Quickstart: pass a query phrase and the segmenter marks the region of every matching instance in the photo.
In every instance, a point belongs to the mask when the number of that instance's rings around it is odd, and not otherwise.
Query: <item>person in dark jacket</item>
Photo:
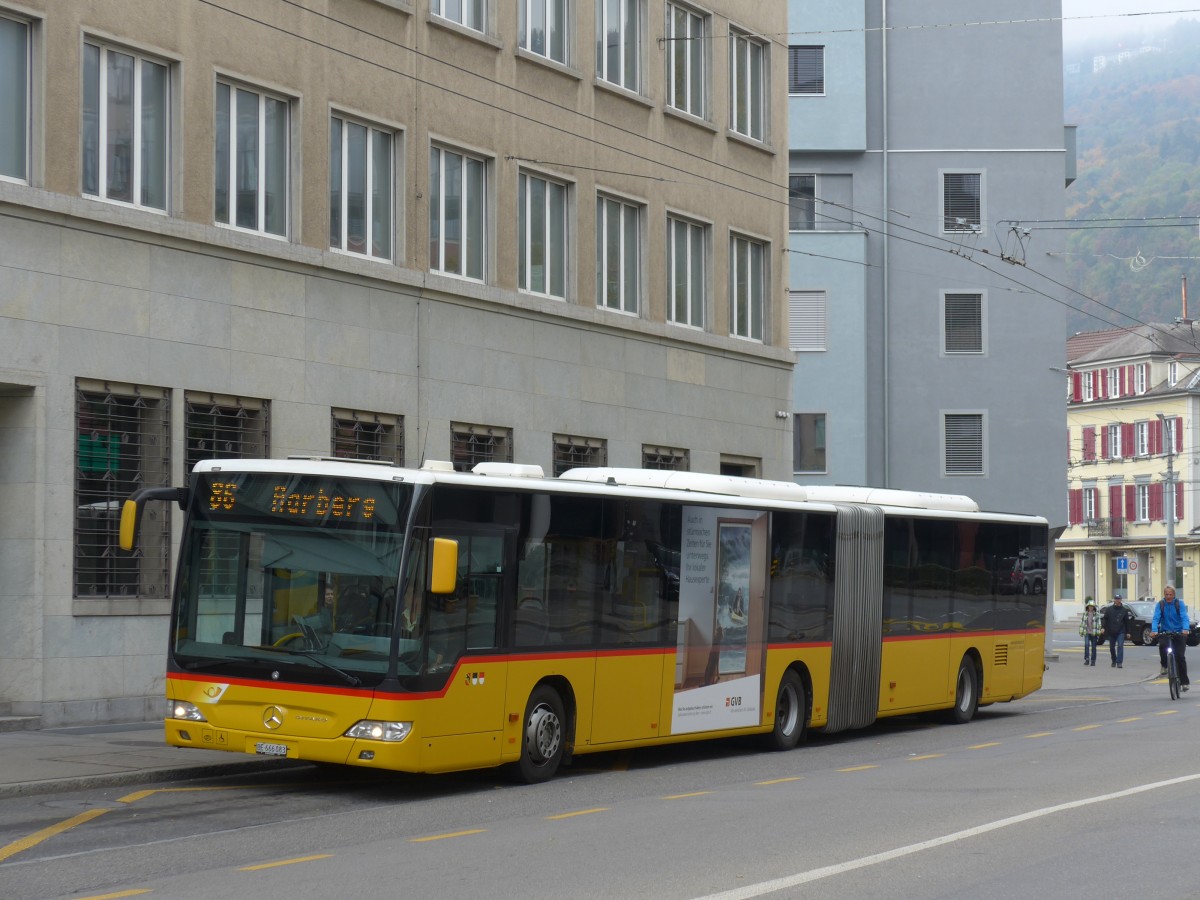
[[[1119,596],[1115,596],[1112,603],[1106,607],[1103,613],[1103,626],[1109,647],[1112,667],[1123,668],[1123,648],[1128,626],[1133,617],[1133,613],[1129,608],[1124,606],[1122,600]]]

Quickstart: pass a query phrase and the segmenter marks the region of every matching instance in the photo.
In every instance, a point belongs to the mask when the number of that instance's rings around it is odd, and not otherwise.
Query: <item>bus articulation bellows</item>
[[[575,469],[551,480],[534,466],[486,463],[465,474],[434,462],[416,470],[337,459],[213,460],[197,464],[186,488],[151,488],[132,496],[122,512],[121,543],[131,549],[145,502],[174,500],[186,510],[172,606],[168,660],[166,738],[173,745],[414,772],[439,772],[508,765],[529,783],[547,779],[575,754],[752,733],[776,749],[792,749],[812,727],[829,732],[866,726],[883,716],[944,710],[952,721],[969,722],[978,706],[1016,699],[1041,687],[1047,598],[1007,592],[1003,561],[1047,547],[1048,529],[1040,517],[983,513],[966,497],[795,484],[689,473],[612,468]]]

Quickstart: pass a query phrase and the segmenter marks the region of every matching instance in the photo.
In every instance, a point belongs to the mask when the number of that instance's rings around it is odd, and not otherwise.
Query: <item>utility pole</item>
[[[1162,424],[1163,439],[1167,446],[1167,468],[1164,491],[1169,497],[1169,501],[1165,504],[1166,512],[1165,564],[1164,587],[1167,582],[1174,584],[1176,570],[1175,547],[1175,496],[1173,462],[1175,438],[1173,427],[1169,435],[1166,425],[1166,419],[1161,412],[1156,415]],[[1175,585],[1177,592],[1181,593],[1182,585]]]

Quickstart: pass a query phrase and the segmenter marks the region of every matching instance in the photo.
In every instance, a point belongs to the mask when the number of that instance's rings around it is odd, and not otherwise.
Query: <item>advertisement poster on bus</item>
[[[763,641],[766,579],[767,514],[705,507],[689,507],[684,510],[679,598],[679,621],[672,733],[688,733],[750,726],[761,723],[761,687],[765,648]]]

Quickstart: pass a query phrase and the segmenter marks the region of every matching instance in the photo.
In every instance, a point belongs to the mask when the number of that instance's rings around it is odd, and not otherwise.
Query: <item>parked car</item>
[[[1044,593],[1047,575],[1047,558],[1044,551],[1039,549],[1027,549],[1020,552],[1019,556],[1014,559],[1011,575],[1012,588],[1015,592],[1027,595]]]
[[[1154,599],[1144,599],[1127,601],[1122,604],[1130,609],[1134,617],[1127,629],[1127,636],[1134,644],[1155,646],[1158,639],[1150,640],[1146,637],[1151,631],[1155,606],[1158,601]],[[1190,629],[1187,641],[1188,646],[1195,646],[1200,645],[1200,626],[1195,618],[1191,618]],[[1101,635],[1100,643],[1105,642],[1106,636]],[[1100,609],[1101,616],[1107,606]]]

